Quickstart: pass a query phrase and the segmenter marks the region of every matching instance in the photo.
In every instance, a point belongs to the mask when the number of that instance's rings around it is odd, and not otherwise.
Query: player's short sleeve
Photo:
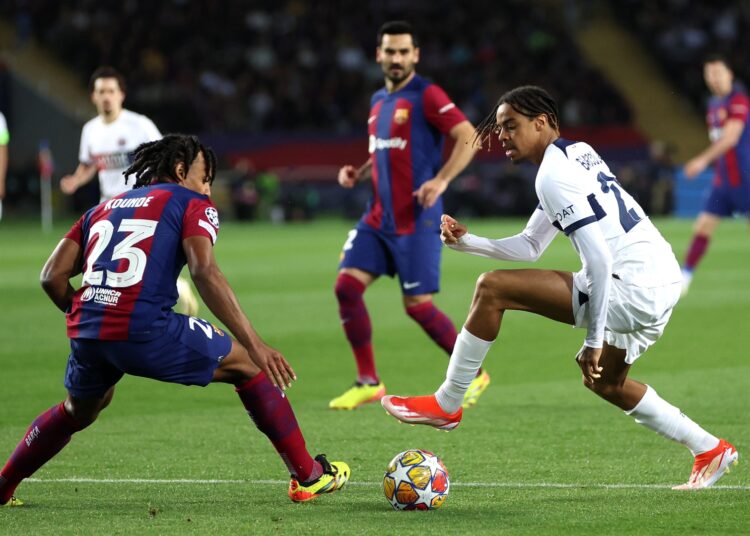
[[[8,144],[10,139],[9,131],[7,125],[4,115],[0,112],[0,146]]]
[[[141,122],[145,137],[143,143],[160,140],[162,137],[162,135],[152,120],[145,116],[142,116],[142,120]]]
[[[550,221],[567,235],[584,226],[597,221],[601,218],[603,214],[597,214],[595,207],[601,209],[595,199],[592,201],[590,192],[585,191],[581,184],[582,180],[576,180],[575,171],[566,158],[562,157],[553,165],[547,166],[545,172],[537,182],[537,192],[541,206]]]
[[[423,96],[423,109],[425,117],[429,123],[435,127],[444,134],[447,134],[453,127],[467,119],[463,113],[440,87],[434,84],[430,84],[424,91]]]
[[[79,149],[79,162],[88,165],[92,164],[93,162],[92,156],[90,150],[91,124],[87,123],[82,130]]]
[[[737,93],[731,97],[728,103],[728,119],[736,119],[746,123],[750,114],[750,100],[746,94],[742,93]]]
[[[192,199],[189,203],[184,213],[182,231],[182,240],[194,236],[204,236],[210,239],[213,245],[217,239],[220,225],[218,211],[210,200],[206,199]]]
[[[83,246],[84,239],[83,232],[83,224],[85,215],[76,221],[68,232],[63,237],[74,241],[81,246]]]

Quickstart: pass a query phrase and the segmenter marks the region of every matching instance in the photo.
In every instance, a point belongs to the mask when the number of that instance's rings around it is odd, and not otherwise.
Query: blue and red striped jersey
[[[724,126],[729,119],[736,119],[741,121],[746,125],[736,146],[732,148],[714,162],[714,187],[739,187],[742,183],[750,185],[750,130],[747,124],[750,113],[750,99],[740,84],[734,84],[732,90],[728,95],[721,97],[714,96],[709,99],[707,116],[706,117],[711,141],[716,141],[721,137]]]
[[[372,96],[368,121],[369,149],[372,161],[372,176],[373,196],[359,225],[365,225],[387,232],[401,235],[424,231],[434,231],[438,230],[442,208],[442,199],[429,209],[424,209],[417,203],[413,193],[425,182],[433,178],[441,167],[444,135],[466,118],[440,87],[415,74],[409,84],[390,94],[384,86]]]
[[[65,237],[78,243],[83,249],[81,270],[83,274],[82,285],[75,293],[70,310],[67,314],[67,331],[70,338],[110,340],[148,340],[159,335],[166,326],[168,314],[177,301],[176,279],[187,261],[181,243],[190,236],[205,236],[215,243],[219,226],[218,212],[209,198],[177,184],[159,184],[129,191],[90,209],[75,223]]]

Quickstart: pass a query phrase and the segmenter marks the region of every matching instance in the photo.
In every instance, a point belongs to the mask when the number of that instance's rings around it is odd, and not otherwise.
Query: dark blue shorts
[[[727,217],[736,214],[740,214],[750,217],[750,186],[744,184],[736,188],[726,187],[713,187],[704,206],[704,211],[711,214],[723,217]]]
[[[439,291],[440,265],[442,246],[439,233],[417,233],[406,235],[387,234],[368,228],[359,228],[351,231],[343,248],[340,268],[356,268],[377,275],[387,275],[391,277],[398,273],[403,295],[431,294]]]
[[[100,397],[125,374],[140,376],[171,383],[205,386],[211,381],[215,370],[221,361],[231,350],[232,338],[205,320],[170,312],[167,328],[160,337],[147,341],[116,341],[85,339],[70,339],[71,350],[65,376],[65,387],[73,397],[84,399]]]

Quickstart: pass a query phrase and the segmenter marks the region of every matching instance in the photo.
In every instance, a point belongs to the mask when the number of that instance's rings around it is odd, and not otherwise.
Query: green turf
[[[17,491],[29,507],[0,510],[0,534],[356,533],[383,534],[747,534],[750,530],[750,472],[742,465],[719,483],[725,488],[696,493],[675,493],[664,486],[686,480],[692,461],[687,451],[642,428],[583,388],[573,358],[585,333],[526,313],[507,313],[499,340],[486,361],[493,383],[476,408],[468,411],[460,428],[449,434],[398,424],[375,405],[344,413],[328,411],[326,402],[353,382],[354,364],[339,324],[332,288],[340,250],[348,228],[344,222],[323,222],[310,225],[224,225],[216,250],[219,261],[254,324],[267,341],[284,352],[300,376],[289,394],[311,450],[349,461],[353,471],[352,486],[303,506],[290,503],[286,496],[284,467],[266,439],[255,430],[230,387],[187,388],[127,377],[119,384],[113,404],[100,419]],[[678,306],[662,340],[635,365],[632,376],[652,384],[662,395],[712,431],[733,441],[740,451],[750,448],[748,332],[750,235],[744,222],[726,222],[719,230],[689,294]],[[63,397],[62,377],[67,353],[63,318],[45,297],[37,282],[39,270],[64,228],[44,238],[34,226],[3,221],[0,232],[0,464],[6,458],[36,415]],[[367,292],[380,373],[391,393],[416,394],[432,391],[443,379],[447,359],[403,312],[396,283],[384,278]],[[443,509],[432,512],[393,512],[378,487],[386,464],[394,454],[415,446],[441,454],[455,484]],[[477,274],[495,267],[515,266],[445,251],[440,305],[459,324],[465,318]],[[277,483],[82,483],[49,481],[64,478],[271,480]],[[536,266],[575,270],[580,265],[567,239],[559,237]],[[690,236],[690,221],[657,221],[681,258]],[[469,225],[476,233],[500,236],[520,230],[523,221],[484,222]],[[486,487],[460,485],[485,482]]]

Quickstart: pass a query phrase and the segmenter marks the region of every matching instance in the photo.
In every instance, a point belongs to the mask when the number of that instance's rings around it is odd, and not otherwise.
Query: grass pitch
[[[493,384],[457,430],[447,435],[428,428],[402,426],[375,404],[352,412],[330,412],[326,402],[353,383],[355,366],[339,323],[333,288],[340,248],[351,224],[336,222],[281,226],[225,224],[215,251],[223,269],[260,334],[286,354],[300,377],[289,394],[312,454],[322,452],[352,465],[352,481],[343,491],[307,504],[292,504],[286,496],[287,474],[271,445],[253,426],[229,385],[189,388],[129,377],[119,383],[111,408],[17,491],[28,507],[0,510],[0,534],[222,534],[226,533],[429,534],[747,534],[750,529],[750,473],[741,456],[750,451],[748,326],[750,299],[750,235],[743,221],[722,224],[694,280],[691,292],[677,307],[663,338],[633,366],[632,377],[650,383],[661,395],[711,431],[732,441],[741,453],[739,469],[720,481],[720,488],[694,493],[676,493],[668,486],[686,481],[692,461],[688,451],[641,427],[582,387],[574,357],[585,333],[533,315],[510,312],[485,364]],[[67,354],[64,320],[38,286],[38,271],[67,226],[43,237],[36,226],[3,221],[0,230],[0,464],[6,459],[35,416],[64,397],[62,380]],[[396,282],[384,278],[367,291],[379,371],[391,394],[420,394],[433,391],[444,378],[447,358],[403,312]],[[387,462],[395,454],[413,446],[438,452],[450,471],[453,489],[443,509],[430,512],[395,512],[384,499],[379,485]],[[460,325],[465,318],[477,275],[492,268],[520,266],[444,251],[442,290],[435,301]],[[580,263],[565,237],[558,237],[536,267],[577,270]],[[681,258],[691,236],[689,221],[656,221]],[[473,233],[504,237],[521,229],[523,221],[468,222]],[[213,319],[204,306],[199,316]]]

